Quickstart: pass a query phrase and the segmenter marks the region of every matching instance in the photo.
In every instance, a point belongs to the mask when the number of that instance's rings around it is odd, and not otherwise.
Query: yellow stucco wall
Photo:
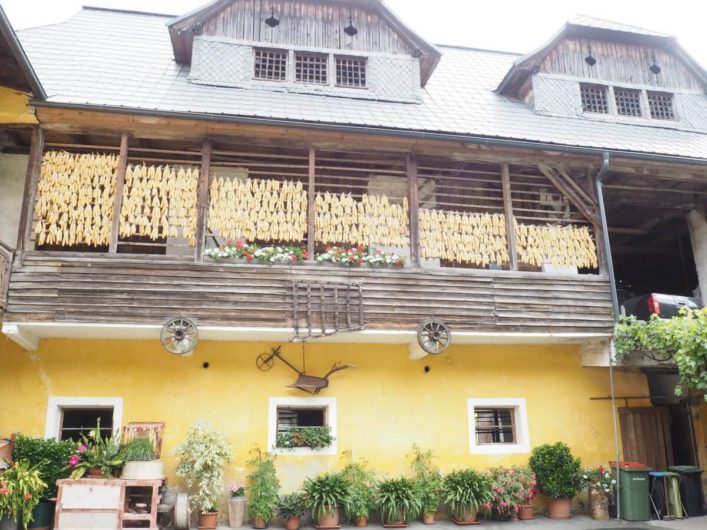
[[[502,464],[525,464],[529,455],[490,456],[470,455],[468,445],[467,397],[524,397],[527,401],[531,446],[561,440],[567,442],[587,466],[608,462],[614,454],[611,408],[609,401],[590,401],[588,397],[609,395],[608,370],[582,367],[578,349],[567,346],[453,346],[444,355],[411,362],[405,346],[308,344],[306,369],[313,374],[324,374],[334,361],[341,360],[359,367],[332,375],[331,386],[320,395],[338,398],[338,452],[352,450],[356,456],[369,460],[374,467],[391,475],[407,471],[406,457],[413,443],[434,450],[444,471],[463,464],[480,468]],[[267,439],[268,397],[306,395],[284,387],[294,381],[294,373],[280,362],[267,374],[256,370],[255,357],[269,350],[271,343],[200,343],[195,356],[181,359],[166,353],[156,341],[101,341],[43,340],[38,352],[26,353],[4,338],[0,342],[0,436],[16,430],[30,435],[44,435],[48,396],[118,396],[124,399],[123,421],[166,421],[165,443],[167,451],[179,443],[189,425],[198,418],[206,419],[227,433],[234,448],[235,462],[228,476],[244,477],[248,453],[256,444],[265,449]],[[303,457],[279,456],[277,466],[285,489],[297,487],[305,475],[339,466],[339,456]],[[647,391],[643,375],[619,372],[616,385],[622,394],[644,395]],[[282,351],[297,365],[301,362],[301,345],[285,344]],[[167,465],[171,476],[173,461],[168,456]]]
[[[6,87],[0,86],[0,123],[5,124],[34,124],[38,123],[33,110],[30,105],[30,95],[22,92],[11,89]]]

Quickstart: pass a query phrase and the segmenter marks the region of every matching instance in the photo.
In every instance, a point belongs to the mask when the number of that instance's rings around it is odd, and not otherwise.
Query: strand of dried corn
[[[402,199],[402,204],[391,203],[387,196],[364,194],[360,201],[355,200],[350,193],[334,194],[327,193],[317,194],[315,200],[315,233],[317,242],[370,246],[375,244],[396,247],[409,247],[409,223],[407,198]]]
[[[152,166],[129,164],[126,170],[122,207],[120,217],[120,236],[126,238],[134,236],[146,236],[153,240],[168,237],[184,237],[193,246],[195,242],[197,215],[197,192],[199,176],[199,169],[190,167]]]
[[[307,193],[301,182],[282,181],[266,179],[244,179],[220,177],[213,179],[210,188],[210,200],[208,218],[208,228],[215,235],[230,239],[245,239],[249,241],[266,241],[299,242],[305,239],[307,228]]]
[[[465,264],[485,266],[492,263],[501,264],[509,261],[505,220],[502,214],[487,214],[421,209],[419,214],[421,256],[426,259],[443,259]]]
[[[589,228],[584,226],[562,226],[521,224],[514,220],[519,261],[540,267],[545,262],[549,261],[556,266],[587,268],[596,268],[598,264],[596,247]]]
[[[118,158],[114,155],[90,154],[73,154],[63,151],[47,151],[42,159],[35,206],[35,220],[34,232],[38,244],[69,246],[84,244],[93,246],[108,245],[111,237],[112,215]]]

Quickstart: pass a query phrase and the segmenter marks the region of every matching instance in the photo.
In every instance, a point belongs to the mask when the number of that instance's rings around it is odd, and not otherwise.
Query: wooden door
[[[667,407],[636,407],[634,408],[620,408],[619,411],[624,461],[640,462],[649,466],[655,470],[664,471],[670,466],[674,464],[670,426],[670,416]]]

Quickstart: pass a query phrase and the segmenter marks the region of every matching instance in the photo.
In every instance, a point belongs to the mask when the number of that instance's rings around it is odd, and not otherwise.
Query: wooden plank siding
[[[25,257],[24,263],[15,263],[10,282],[6,320],[14,322],[47,321],[65,322],[162,323],[168,318],[180,315],[195,318],[201,325],[292,327],[292,281],[332,282],[356,282],[362,284],[366,328],[371,329],[413,330],[420,320],[430,317],[443,318],[455,331],[562,333],[611,333],[613,326],[609,285],[607,278],[591,275],[566,276],[508,271],[376,269],[321,265],[267,266],[252,264],[192,263],[113,256],[104,258],[51,256],[34,253]]]

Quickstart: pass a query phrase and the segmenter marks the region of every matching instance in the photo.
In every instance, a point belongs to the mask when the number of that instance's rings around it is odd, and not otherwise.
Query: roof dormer
[[[253,89],[299,92],[351,97],[413,102],[419,100],[419,92],[429,78],[440,58],[438,50],[404,25],[381,0],[218,0],[168,23],[175,58],[179,63],[190,66],[189,78],[192,83]]]

